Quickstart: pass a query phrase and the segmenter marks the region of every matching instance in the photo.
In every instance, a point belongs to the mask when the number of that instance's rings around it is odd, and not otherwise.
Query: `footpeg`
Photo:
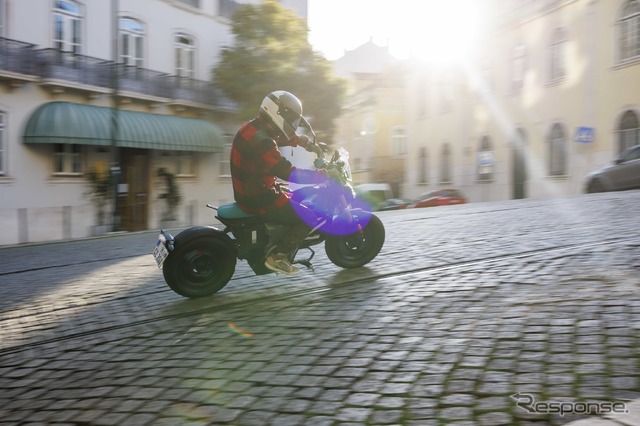
[[[300,260],[302,261],[297,261],[294,263],[300,264],[304,266],[309,270],[314,271],[314,268],[311,262],[307,260]]]
[[[296,260],[292,263],[296,264],[300,264],[304,266],[309,270],[314,271],[314,268],[311,262],[311,261],[315,255],[315,254],[314,250],[309,247],[305,248],[311,252],[310,258],[301,260]]]

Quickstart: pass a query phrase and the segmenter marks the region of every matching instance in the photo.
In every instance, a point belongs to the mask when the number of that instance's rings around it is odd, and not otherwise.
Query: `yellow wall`
[[[640,115],[640,59],[620,66],[616,54],[616,20],[623,4],[622,0],[570,0],[554,2],[557,7],[527,15],[525,19],[513,20],[512,14],[507,26],[493,27],[494,32],[474,55],[450,66],[454,71],[454,102],[451,110],[443,111],[439,106],[439,92],[443,89],[441,76],[445,65],[413,65],[407,78],[406,97],[410,158],[407,164],[407,194],[411,196],[445,185],[439,180],[441,143],[448,140],[452,149],[452,179],[446,185],[460,188],[473,202],[513,198],[513,133],[516,128],[523,128],[528,136],[525,152],[527,160],[526,197],[543,197],[581,193],[586,173],[608,162],[617,155],[616,128],[624,111],[633,110]],[[554,123],[561,123],[566,130],[568,163],[566,174],[561,176],[549,176],[547,137]],[[549,63],[548,51],[554,30],[560,26],[566,33],[566,78],[551,83],[548,75]],[[494,179],[486,183],[477,182],[476,163],[478,144],[483,136],[491,137],[495,159]],[[512,51],[520,42],[526,46],[526,71],[523,91],[514,95],[510,89]],[[417,154],[422,146],[428,149],[429,179],[427,185],[418,185]],[[593,143],[583,144],[573,141],[576,128],[581,126],[594,127],[596,137]],[[479,80],[487,87],[485,100],[481,100],[473,80]],[[427,115],[420,115],[417,106],[421,96],[427,104]],[[545,3],[533,2],[535,8]],[[426,75],[426,86],[420,84]]]

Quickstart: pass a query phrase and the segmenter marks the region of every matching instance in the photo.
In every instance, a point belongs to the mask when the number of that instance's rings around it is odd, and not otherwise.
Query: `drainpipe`
[[[119,230],[120,222],[118,212],[118,187],[121,173],[119,161],[119,153],[117,144],[119,129],[119,110],[118,95],[119,87],[118,64],[118,41],[119,21],[118,16],[119,4],[119,0],[111,0],[112,28],[112,63],[111,76],[112,96],[111,125],[111,141],[112,159],[110,169],[113,186],[113,216],[112,221],[113,231]]]

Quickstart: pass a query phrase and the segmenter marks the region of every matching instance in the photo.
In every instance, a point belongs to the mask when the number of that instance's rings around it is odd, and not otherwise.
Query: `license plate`
[[[159,268],[161,268],[163,263],[168,256],[169,252],[166,247],[165,244],[166,239],[165,239],[164,235],[160,234],[159,238],[153,251],[153,255]]]

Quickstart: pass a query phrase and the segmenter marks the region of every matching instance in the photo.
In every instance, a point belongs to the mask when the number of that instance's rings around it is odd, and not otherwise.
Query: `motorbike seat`
[[[222,219],[232,220],[237,219],[243,219],[256,218],[256,215],[246,214],[234,201],[233,203],[229,203],[219,206],[217,210],[219,218]]]

